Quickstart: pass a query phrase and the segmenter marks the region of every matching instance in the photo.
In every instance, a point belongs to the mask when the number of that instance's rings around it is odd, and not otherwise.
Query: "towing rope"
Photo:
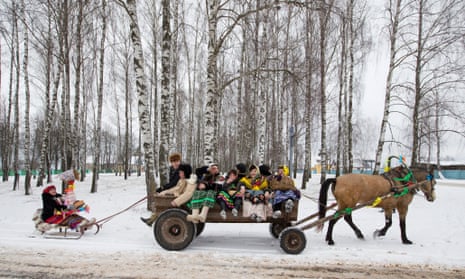
[[[109,221],[113,218],[120,214],[121,214],[138,205],[143,202],[147,199],[147,196],[145,196],[145,197],[139,200],[128,207],[118,212],[107,217],[101,219],[95,222],[99,227],[102,227],[104,223],[108,222]]]

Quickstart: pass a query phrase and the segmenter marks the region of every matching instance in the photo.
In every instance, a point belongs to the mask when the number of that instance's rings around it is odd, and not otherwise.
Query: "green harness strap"
[[[345,208],[345,209],[341,211],[337,211],[334,215],[334,218],[338,218],[339,217],[343,214],[346,215],[350,215],[352,212],[352,208]]]
[[[412,176],[413,175],[411,171],[409,170],[408,174],[402,178],[393,178],[393,180],[398,181],[407,182],[411,180]]]
[[[404,189],[400,192],[393,194],[395,195],[393,196],[397,198],[405,195],[409,192],[409,188],[408,187],[404,187]]]

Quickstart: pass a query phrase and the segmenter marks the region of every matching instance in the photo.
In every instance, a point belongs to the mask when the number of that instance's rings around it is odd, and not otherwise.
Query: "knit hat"
[[[264,164],[263,164],[259,166],[260,173],[264,176],[269,176],[271,175],[270,168],[268,165]]]
[[[173,153],[169,155],[169,162],[180,161],[181,161],[181,154],[179,153]]]
[[[239,163],[236,165],[236,169],[240,172],[238,173],[244,173],[242,174],[246,173],[247,169],[246,165],[243,163]]]
[[[189,178],[192,173],[192,167],[188,164],[181,164],[179,167],[179,171],[183,171],[184,172],[184,176],[185,178]]]
[[[43,191],[43,193],[49,193],[52,189],[56,190],[56,187],[53,185],[49,185],[51,186],[47,186]]]

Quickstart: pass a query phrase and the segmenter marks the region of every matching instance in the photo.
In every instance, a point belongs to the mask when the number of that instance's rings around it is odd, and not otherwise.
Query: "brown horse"
[[[394,209],[398,210],[401,232],[401,239],[404,244],[413,244],[406,236],[406,217],[409,205],[419,188],[424,194],[427,200],[431,202],[435,199],[434,189],[435,181],[432,174],[432,170],[427,170],[419,168],[409,168],[402,166],[398,166],[381,175],[353,174],[342,175],[334,179],[328,179],[324,181],[320,190],[319,203],[319,219],[324,218],[326,213],[327,194],[329,186],[332,185],[332,191],[338,205],[338,209],[334,216],[334,218],[330,220],[326,238],[329,245],[334,245],[334,241],[332,237],[333,228],[336,222],[343,216],[345,221],[349,224],[359,239],[363,239],[364,237],[359,228],[353,223],[352,219],[351,210],[357,206],[364,205],[370,205],[383,208],[385,215],[385,227],[375,231],[374,236],[384,236],[392,224],[392,214]],[[318,229],[322,229],[323,225],[322,223]]]

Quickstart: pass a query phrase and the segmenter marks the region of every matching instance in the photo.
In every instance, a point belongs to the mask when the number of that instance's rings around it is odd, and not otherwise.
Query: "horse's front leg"
[[[401,235],[402,243],[405,244],[412,244],[414,243],[407,238],[406,229],[406,222],[407,208],[398,208],[400,225]]]
[[[388,229],[391,227],[392,223],[392,217],[393,209],[389,208],[384,208],[385,218],[385,226],[382,228],[377,230],[373,233],[373,237],[375,238],[381,236],[385,236]]]
[[[353,223],[352,216],[351,214],[346,214],[344,217],[344,219],[350,226],[354,231],[358,239],[364,239],[364,237],[360,229]]]

